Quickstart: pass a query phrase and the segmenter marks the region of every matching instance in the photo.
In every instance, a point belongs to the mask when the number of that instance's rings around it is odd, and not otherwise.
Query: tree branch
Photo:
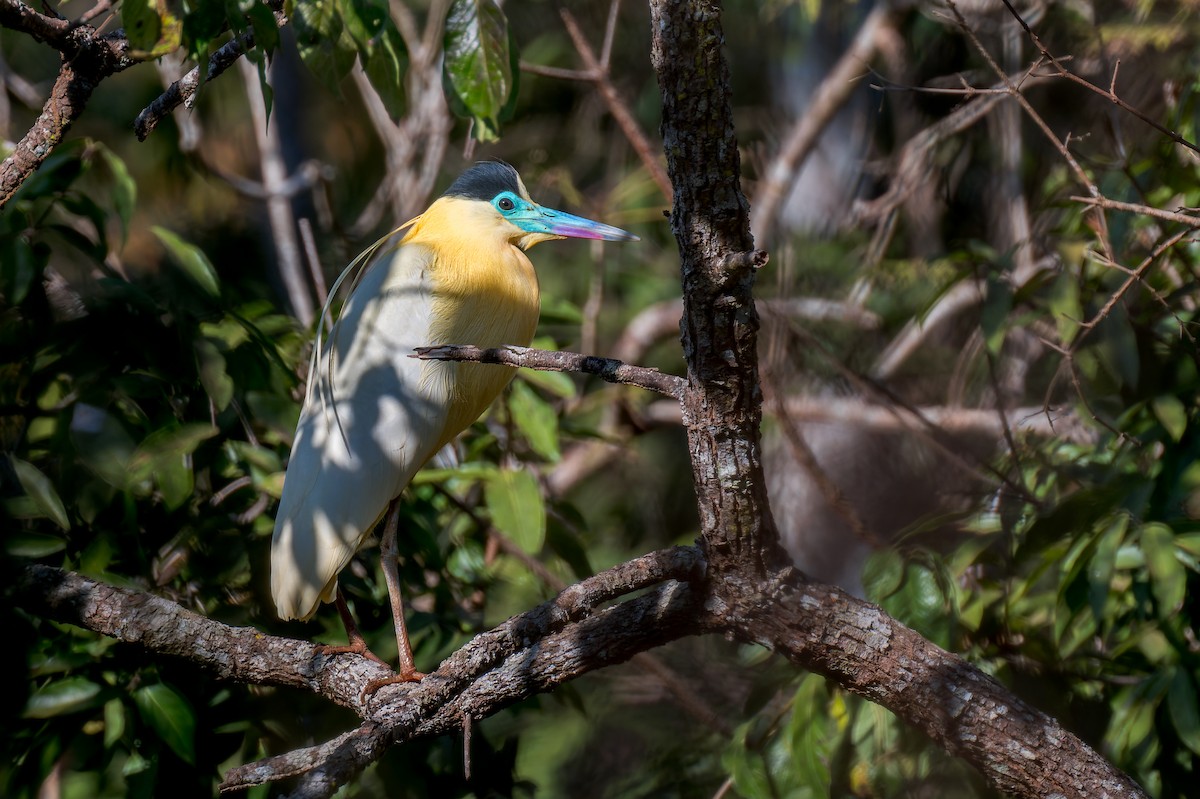
[[[62,52],[62,62],[58,76],[38,118],[0,166],[0,210],[4,207],[28,177],[34,173],[64,139],[66,133],[85,107],[97,85],[105,78],[136,63],[130,56],[128,43],[121,31],[101,36],[89,25],[72,26],[70,22],[39,14],[16,0],[0,0],[0,25],[24,31]]]
[[[424,360],[440,360],[498,364],[549,371],[578,372],[595,375],[610,383],[631,385],[654,391],[677,399],[682,397],[684,382],[680,377],[663,373],[656,369],[630,365],[618,360],[562,351],[548,351],[516,346],[507,346],[485,349],[469,345],[446,345],[431,347],[418,347],[412,357]]]
[[[767,647],[800,666],[831,678],[848,690],[887,708],[934,740],[948,752],[972,764],[997,790],[1022,797],[1146,797],[1138,785],[1046,714],[1025,703],[998,682],[964,660],[940,648],[870,604],[857,599],[832,586],[806,581],[799,573],[783,571],[748,594],[739,586],[721,596],[730,603],[722,609],[720,631]]]
[[[721,47],[723,39],[719,7],[705,2],[655,0],[651,3],[652,63],[659,81],[662,104],[662,136],[674,192],[670,223],[680,250],[683,297],[682,344],[688,370],[683,404],[704,545],[710,564],[723,580],[749,580],[787,563],[767,500],[760,449],[761,395],[756,352],[759,321],[752,293],[758,258],[750,231],[748,203],[740,188],[740,160],[730,104],[730,74]]]
[[[201,72],[199,66],[193,68],[171,86],[139,113],[134,122],[134,131],[139,141],[144,141],[163,119],[181,104],[191,108],[195,100],[195,95],[201,84]],[[213,52],[209,59],[205,73],[205,80],[210,80],[220,75],[256,45],[255,31],[251,28],[235,36],[228,42]],[[288,24],[289,19],[282,11],[282,3],[271,2],[277,26],[281,28]]]
[[[476,637],[419,684],[385,687],[364,702],[361,691],[369,682],[389,675],[385,668],[359,655],[327,656],[315,653],[311,643],[264,635],[251,628],[236,628],[204,618],[160,597],[100,583],[84,576],[44,566],[27,566],[15,591],[16,604],[42,617],[83,627],[157,653],[184,657],[224,679],[255,684],[303,687],[358,712],[370,722],[359,730],[322,745],[239,767],[228,774],[222,791],[314,772],[299,795],[326,796],[379,756],[391,743],[455,730],[465,715],[481,719],[516,701],[693,632],[699,604],[683,582],[700,579],[704,565],[695,547],[674,547],[628,561],[565,589],[555,598]],[[625,594],[658,585],[656,590],[627,602],[597,611],[598,606]]]

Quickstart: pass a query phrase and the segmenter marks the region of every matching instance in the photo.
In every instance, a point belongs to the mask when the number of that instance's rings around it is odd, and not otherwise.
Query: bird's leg
[[[386,666],[388,664],[368,649],[367,644],[352,616],[346,603],[344,595],[339,587],[336,591],[335,598],[335,604],[346,630],[348,638],[348,644],[343,646],[322,645],[317,647],[317,652],[324,655],[331,655],[347,653],[353,653],[361,655]]]
[[[415,670],[415,663],[407,632],[398,571],[398,555],[397,540],[399,517],[399,498],[392,500],[387,512],[384,532],[380,544],[382,566],[390,597],[395,624],[399,661],[399,672],[393,677],[372,681],[363,688],[363,695],[371,694],[385,685],[403,682],[419,681],[426,675]]]

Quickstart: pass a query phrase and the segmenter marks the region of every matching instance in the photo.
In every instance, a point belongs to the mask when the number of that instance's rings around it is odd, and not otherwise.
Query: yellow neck
[[[507,222],[486,203],[445,196],[434,203],[413,225],[401,244],[427,247],[431,254],[429,265],[433,297],[431,344],[468,344],[486,348],[509,344],[527,346],[532,339],[539,315],[539,286],[533,266],[520,247],[525,234]],[[513,368],[475,364],[444,364],[431,374],[431,378],[448,380],[451,399],[451,411],[444,437],[447,442],[477,418],[515,375]]]

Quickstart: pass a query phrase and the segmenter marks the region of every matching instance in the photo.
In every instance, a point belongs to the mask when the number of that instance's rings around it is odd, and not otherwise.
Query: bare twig
[[[577,372],[596,375],[608,382],[636,386],[676,398],[681,397],[685,383],[683,378],[663,373],[656,369],[635,366],[613,359],[568,352],[539,350],[531,348],[512,346],[483,349],[473,346],[448,345],[417,348],[413,357],[426,360],[443,360],[488,363],[550,371]]]
[[[1115,90],[1119,61],[1115,64],[1109,85],[1107,90],[1096,85],[1069,70],[1052,54],[1009,0],[1001,0],[1008,11],[1021,26],[1042,55],[1056,70],[1058,75],[1103,97],[1177,143],[1199,154],[1200,147],[1171,130],[1163,126],[1118,96]]]
[[[610,78],[606,67],[602,65],[584,36],[572,14],[563,8],[560,13],[568,33],[587,70],[591,73],[593,82],[613,117],[634,149],[643,165],[669,203],[672,199],[672,189],[670,181],[657,155],[658,149],[653,146],[641,129],[625,101],[620,96]]]
[[[1125,211],[1186,225],[1190,228],[1200,228],[1200,217],[1193,216],[1175,211],[1168,211],[1141,204],[1118,201],[1102,196],[1087,197],[1079,196],[1070,196],[1071,200],[1107,209],[1119,211]]]

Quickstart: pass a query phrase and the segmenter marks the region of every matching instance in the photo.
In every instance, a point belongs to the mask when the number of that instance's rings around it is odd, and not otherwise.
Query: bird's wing
[[[416,346],[428,344],[431,316],[430,250],[412,244],[401,247],[387,262],[367,271],[348,301],[310,380],[316,381],[307,393],[284,483],[272,544],[272,592],[280,618],[309,618],[322,601],[332,600],[340,570],[345,567],[383,512],[440,444],[446,416],[446,381],[422,379],[427,363],[408,357]]]

